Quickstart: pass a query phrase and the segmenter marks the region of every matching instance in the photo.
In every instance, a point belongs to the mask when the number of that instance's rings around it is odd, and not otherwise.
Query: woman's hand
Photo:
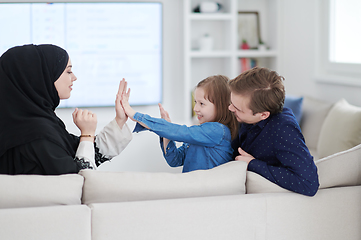
[[[91,112],[87,110],[83,110],[76,108],[72,114],[75,125],[80,129],[81,133],[81,135],[88,135],[95,136],[95,133],[97,125],[97,118],[96,114]],[[94,140],[93,136],[91,140]]]
[[[118,92],[116,96],[115,104],[116,116],[116,121],[120,128],[122,128],[126,121],[127,121],[128,117],[125,112],[121,102],[122,100],[123,93],[125,93],[127,88],[127,83],[124,78],[120,81]]]
[[[161,104],[162,103],[158,103],[159,108],[161,117],[162,118],[169,122],[171,122],[171,120],[168,113],[163,107]]]
[[[133,110],[129,104],[130,90],[129,88],[127,92],[124,90],[122,94],[121,101],[121,103],[126,115],[134,121],[134,116],[136,112],[134,109]],[[127,84],[126,80],[125,83],[126,84]]]

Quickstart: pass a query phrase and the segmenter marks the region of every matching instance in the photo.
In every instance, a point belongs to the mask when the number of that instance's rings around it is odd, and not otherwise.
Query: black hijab
[[[53,142],[59,145],[74,158],[76,150],[79,143],[79,139],[73,137],[66,131],[64,123],[57,117],[54,111],[59,104],[60,100],[56,89],[54,83],[61,75],[65,69],[68,63],[69,57],[66,51],[58,46],[46,44],[42,45],[29,45],[19,46],[8,49],[0,58],[0,156],[4,154],[8,149],[39,139],[43,138]]]

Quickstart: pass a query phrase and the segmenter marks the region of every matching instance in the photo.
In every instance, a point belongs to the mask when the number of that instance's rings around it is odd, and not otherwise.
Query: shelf
[[[192,12],[194,8],[205,0],[183,0],[184,20],[184,86],[184,116],[186,120],[191,119],[191,113],[190,109],[191,103],[190,93],[194,87],[200,80],[212,75],[222,74],[230,78],[238,76],[243,71],[240,58],[250,58],[255,60],[259,66],[277,70],[280,54],[278,50],[280,47],[278,39],[280,18],[278,12],[280,4],[280,0],[258,0],[254,1],[246,0],[218,0],[224,7],[221,12],[213,13],[196,13]],[[239,11],[255,11],[259,12],[259,33],[266,45],[270,49],[264,50],[253,49],[247,50],[239,49]],[[213,45],[209,51],[201,51],[201,40],[207,33],[213,40]]]
[[[238,50],[235,55],[238,58],[248,57],[250,58],[255,57],[253,58],[268,57],[277,57],[278,53],[274,50],[262,50],[264,51],[258,50]],[[189,52],[189,56],[193,58],[217,58],[221,57],[222,58],[231,57],[232,55],[232,51],[205,51],[193,50]]]
[[[256,57],[254,58],[261,57],[277,57],[278,54],[277,51],[273,50],[262,50],[264,51],[258,50],[238,50],[236,54],[236,55],[238,58],[245,57]]]
[[[190,57],[195,58],[223,58],[230,57],[231,55],[231,51],[202,51],[192,50],[189,54]]]
[[[191,13],[189,19],[192,20],[231,20],[233,16],[229,13],[215,13],[211,14],[203,13]]]

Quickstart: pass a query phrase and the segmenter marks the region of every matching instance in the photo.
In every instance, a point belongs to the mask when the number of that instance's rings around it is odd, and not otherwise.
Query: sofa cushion
[[[91,210],[88,206],[82,205],[68,205],[66,206],[38,207],[30,208],[14,208],[0,209],[0,239],[5,240],[76,240],[92,240],[91,232]]]
[[[348,103],[345,99],[340,99],[332,108],[326,118],[322,126],[320,133],[317,149],[319,158],[322,158],[333,154],[342,151],[346,150],[355,146],[361,143],[361,108],[352,105]]]
[[[92,240],[116,240],[120,239],[133,240],[142,240],[146,239],[155,240],[218,240],[222,239],[229,240],[244,239],[248,240],[253,239],[267,239],[267,207],[266,209],[267,200],[262,194],[243,194],[241,195],[234,195],[207,197],[175,199],[168,199],[152,201],[141,201],[114,203],[99,203],[89,204],[92,211]]]
[[[319,160],[315,162],[318,169],[319,180],[320,184],[320,188],[325,188],[346,186],[350,186],[361,185],[361,144],[357,146],[342,152],[337,153]]]
[[[261,193],[267,193],[286,192],[292,192],[288,190],[281,187],[258,174],[250,171],[247,171],[246,180],[246,193],[248,194]]]
[[[303,100],[302,111],[301,127],[305,140],[306,144],[309,149],[317,149],[317,146],[321,129],[324,121],[331,108],[333,104],[314,98],[307,96],[305,96]]]
[[[302,109],[303,97],[299,97],[290,95],[286,95],[284,103],[284,107],[290,108],[295,116],[298,123],[300,124],[302,116]]]
[[[195,197],[239,194],[245,194],[245,182],[247,165],[245,162],[233,161],[208,170],[201,170],[185,173],[159,173],[137,172],[109,172],[86,170],[79,171],[84,176],[85,180],[83,190],[83,196],[82,201],[86,204],[95,203],[133,201],[163,199]]]
[[[83,181],[83,177],[77,174],[65,174],[67,175],[53,176],[31,175],[0,175],[0,191],[1,195],[0,200],[0,208],[8,208],[31,207],[44,206],[81,204],[81,200]]]

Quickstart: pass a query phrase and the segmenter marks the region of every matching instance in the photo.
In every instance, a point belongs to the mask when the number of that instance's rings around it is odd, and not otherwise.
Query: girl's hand
[[[248,163],[254,159],[256,159],[251,155],[249,154],[239,147],[238,150],[238,152],[241,154],[239,155],[234,159],[237,161],[243,161]]]
[[[171,120],[167,111],[166,110],[165,111],[163,107],[159,102],[159,107],[161,118],[165,119],[166,121],[171,122]],[[163,138],[163,144],[164,152],[166,155],[167,151],[167,145],[169,144],[170,140],[165,138]]]
[[[80,129],[81,133],[81,135],[88,135],[95,136],[95,133],[97,125],[97,118],[96,114],[91,112],[87,110],[83,110],[76,108],[72,114],[73,118],[73,121],[78,128]]]
[[[116,118],[115,118],[120,128],[122,128],[126,121],[127,121],[128,117],[125,112],[123,107],[121,103],[123,93],[125,93],[127,87],[127,83],[124,78],[120,81],[118,92],[116,96],[115,105],[116,114]]]
[[[160,102],[158,105],[159,107],[161,118],[165,119],[166,121],[171,122],[171,120],[167,111],[165,110],[164,109],[162,105],[161,104]]]
[[[127,92],[123,91],[121,101],[121,103],[126,115],[134,121],[134,116],[136,112],[134,109],[133,110],[129,104],[130,90],[129,88]],[[127,83],[126,81],[125,83]]]

